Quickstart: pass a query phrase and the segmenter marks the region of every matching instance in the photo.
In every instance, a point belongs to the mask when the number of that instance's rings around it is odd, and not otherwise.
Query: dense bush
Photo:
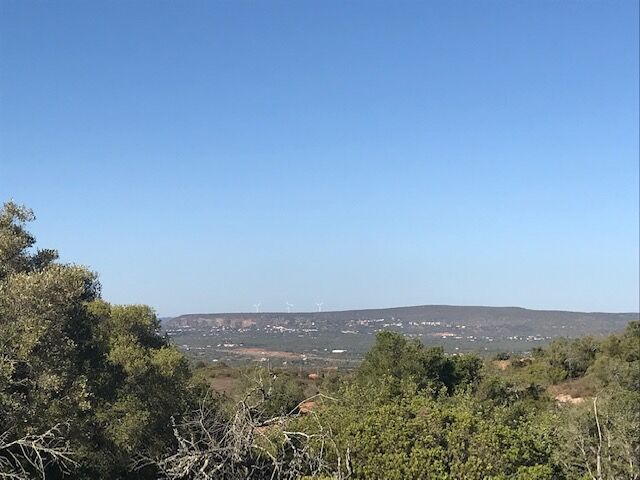
[[[159,323],[154,313],[146,306],[112,306],[100,299],[100,286],[94,274],[82,267],[56,262],[57,254],[52,250],[30,251],[36,240],[25,230],[25,223],[34,219],[30,210],[8,203],[0,214],[0,433],[4,433],[1,468],[30,479],[40,466],[29,461],[35,455],[42,455],[50,477],[60,468],[72,469],[74,478],[116,478],[128,474],[134,454],[145,452],[162,452],[171,447],[173,440],[169,426],[171,416],[188,408],[189,372],[186,359],[159,334]],[[53,428],[61,438],[53,438],[38,451],[21,449],[19,444],[5,445],[42,434]],[[54,444],[61,451],[74,452],[65,462],[54,462],[46,447]]]
[[[378,333],[375,343],[365,356],[364,360],[359,368],[357,377],[361,383],[374,385],[381,382],[393,381],[397,383],[408,380],[414,383],[419,390],[429,389],[435,392],[439,391],[444,387],[449,394],[461,387],[472,386],[480,380],[482,369],[482,362],[480,358],[472,355],[458,356],[446,356],[442,347],[427,348],[417,340],[410,340],[395,332],[386,331]]]
[[[536,471],[536,478],[552,478],[556,469],[551,459],[554,429],[553,414],[539,411],[517,403],[506,405],[479,402],[469,391],[437,398],[417,390],[415,384],[405,382],[400,392],[393,385],[394,393],[391,397],[381,384],[374,391],[359,386],[345,391],[341,402],[327,406],[317,414],[318,418],[304,418],[300,427],[311,433],[318,425],[331,424],[343,459],[349,454],[353,479],[455,479],[462,478],[475,479],[526,478]],[[338,456],[330,451],[337,470]]]

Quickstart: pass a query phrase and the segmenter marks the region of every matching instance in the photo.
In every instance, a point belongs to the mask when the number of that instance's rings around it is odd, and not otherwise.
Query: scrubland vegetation
[[[34,215],[27,209],[8,202],[0,213],[0,479],[60,478],[195,479],[295,479],[636,479],[640,478],[640,323],[632,321],[624,332],[604,338],[560,339],[521,358],[504,354],[493,360],[470,355],[451,356],[394,332],[381,332],[360,366],[354,371],[321,373],[311,380],[306,372],[255,368],[233,369],[223,366],[193,365],[161,335],[155,312],[144,306],[115,306],[102,300],[97,276],[83,267],[58,262],[55,250],[33,250],[35,240],[25,228]]]

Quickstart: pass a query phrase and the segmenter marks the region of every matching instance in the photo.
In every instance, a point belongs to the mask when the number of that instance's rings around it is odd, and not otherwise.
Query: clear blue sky
[[[422,304],[515,305],[535,308],[616,311],[638,311],[638,103],[638,1],[442,1],[438,2],[292,1],[58,1],[0,0],[0,197],[32,206],[39,218],[33,228],[41,246],[58,247],[64,260],[85,264],[100,273],[105,298],[116,303],[149,303],[162,315],[190,312],[251,311],[258,301],[264,310],[283,310],[288,300],[299,310],[311,310],[322,300],[325,310]]]

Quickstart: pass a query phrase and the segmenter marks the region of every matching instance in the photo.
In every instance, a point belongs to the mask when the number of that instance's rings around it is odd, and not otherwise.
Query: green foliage
[[[30,210],[8,203],[0,213],[0,431],[16,438],[45,431],[58,424],[69,425],[68,438],[78,464],[73,478],[115,478],[129,471],[132,452],[164,451],[172,442],[169,426],[170,417],[186,409],[189,397],[189,371],[185,358],[159,334],[159,323],[153,312],[145,306],[111,306],[99,298],[100,287],[95,274],[82,267],[57,263],[55,253],[49,249],[30,253],[35,240],[25,229],[25,223],[34,219]]]
[[[40,250],[32,254],[25,253],[35,244],[35,239],[25,228],[26,223],[33,221],[35,217],[32,211],[26,207],[17,205],[12,202],[7,202],[0,211],[0,281],[11,274],[35,271],[40,271],[57,259],[57,252],[53,250]]]
[[[336,434],[340,452],[350,452],[354,478],[389,479],[421,478],[510,479],[561,479],[584,478],[597,470],[596,459],[600,454],[601,479],[638,478],[640,447],[635,433],[640,429],[637,351],[640,346],[637,323],[633,321],[624,333],[599,340],[588,337],[575,340],[558,339],[547,348],[536,350],[531,358],[513,360],[506,372],[482,373],[481,364],[475,357],[447,357],[436,349],[428,349],[395,333],[382,332],[358,372],[356,384],[345,383],[337,395],[341,400],[316,412],[314,420],[301,420],[306,431],[313,431],[314,426],[329,421]],[[599,391],[600,429],[599,435],[590,401],[558,409],[546,392],[544,385],[560,383],[566,379],[584,382]],[[327,455],[337,462],[338,455]]]
[[[553,440],[553,415],[516,403],[506,406],[478,402],[473,394],[466,392],[438,398],[418,393],[410,384],[406,385],[392,398],[368,386],[352,387],[344,390],[341,403],[328,405],[317,414],[321,420],[305,419],[307,431],[313,431],[314,425],[329,423],[337,434],[339,449],[344,452],[349,450],[353,467],[353,478],[374,479],[462,479],[537,478],[551,478],[555,468],[550,462]]]
[[[361,383],[375,384],[390,379],[398,384],[403,381],[413,382],[419,390],[440,391],[443,387],[452,394],[456,387],[474,384],[479,380],[482,368],[482,360],[474,356],[450,357],[445,355],[442,347],[427,348],[417,340],[409,340],[397,332],[383,331],[376,336],[376,342],[367,354],[358,370],[358,378]]]
[[[592,342],[589,342],[589,346],[582,346],[562,338],[551,343],[547,350],[547,360],[551,368],[552,375],[549,379],[553,384],[566,378],[575,378],[584,374],[586,370],[595,357],[595,352],[591,347]]]
[[[539,349],[533,352],[533,358],[527,362],[521,374],[534,381],[553,384],[558,384],[566,380],[585,378],[592,386],[593,391],[611,384],[619,385],[632,390],[640,390],[640,329],[638,321],[629,323],[625,331],[620,334],[611,335],[603,339],[595,339],[591,337],[584,337],[573,340],[561,339],[552,342],[547,349]]]
[[[505,360],[509,360],[511,357],[511,353],[507,352],[498,352],[494,357],[495,360],[503,361]]]
[[[560,421],[563,426],[559,431],[559,438],[555,455],[558,463],[562,464],[569,478],[595,477],[604,479],[635,478],[640,477],[640,438],[637,433],[640,429],[640,392],[615,387],[604,392],[599,396],[577,407],[562,409]]]
[[[543,387],[535,383],[523,384],[519,384],[502,376],[492,375],[483,379],[477,390],[476,396],[478,400],[491,402],[498,405],[509,405],[519,401],[524,401],[535,402],[547,400]]]
[[[246,376],[245,389],[250,395],[249,402],[258,405],[256,414],[256,418],[261,419],[268,419],[274,417],[282,416],[294,412],[296,408],[305,398],[304,388],[302,383],[293,373],[283,370],[269,371],[263,368],[257,368],[252,371]]]

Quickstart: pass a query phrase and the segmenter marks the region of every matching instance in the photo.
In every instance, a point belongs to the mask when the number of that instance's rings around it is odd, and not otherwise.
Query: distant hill
[[[258,328],[266,326],[292,328],[301,328],[314,326],[323,330],[338,330],[359,325],[386,325],[420,330],[420,326],[430,329],[464,327],[465,334],[492,335],[499,337],[539,335],[544,337],[598,335],[623,330],[627,323],[638,318],[638,313],[573,312],[569,311],[537,310],[513,307],[454,306],[444,305],[425,305],[377,309],[296,313],[229,313],[187,314],[166,320],[163,324],[166,329],[207,329],[214,328],[245,329]]]

